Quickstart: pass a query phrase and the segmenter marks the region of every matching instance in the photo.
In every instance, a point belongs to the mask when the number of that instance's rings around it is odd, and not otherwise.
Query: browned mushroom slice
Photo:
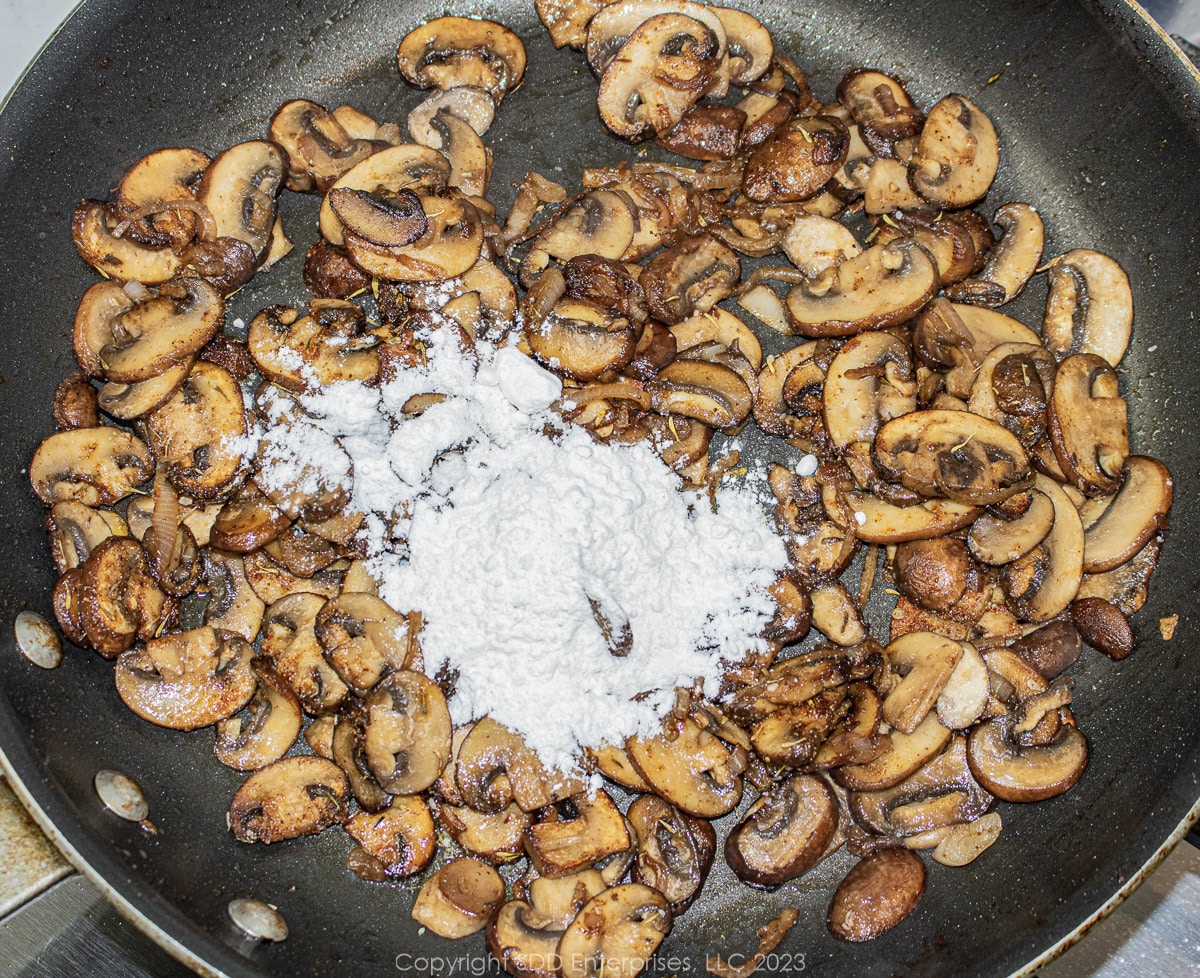
[[[642,271],[639,280],[645,293],[648,307],[654,317],[668,324],[677,324],[698,314],[708,313],[719,302],[731,295],[740,277],[741,265],[736,253],[707,233],[688,238],[652,259]]]
[[[283,757],[295,742],[300,732],[302,721],[302,708],[296,696],[266,660],[254,657],[249,663],[258,681],[258,689],[247,706],[247,716],[234,715],[217,723],[214,755],[225,765],[239,771],[256,770]]]
[[[436,808],[437,822],[468,853],[494,864],[505,864],[518,859],[524,852],[525,834],[531,823],[531,817],[512,802],[497,813],[480,813],[467,806],[439,803]]]
[[[963,653],[961,644],[929,632],[912,632],[898,638],[887,647],[888,659],[893,670],[903,678],[887,695],[883,703],[883,719],[903,734],[913,734],[932,708],[948,682]]]
[[[162,287],[158,295],[137,304],[112,321],[112,339],[99,349],[99,360],[108,379],[120,383],[133,383],[150,379],[191,358],[212,338],[224,320],[224,301],[216,290],[202,279],[186,278]]]
[[[332,245],[322,238],[311,246],[305,256],[303,276],[305,285],[314,296],[347,299],[361,292],[370,286],[370,277],[355,265],[342,247]]]
[[[652,887],[665,896],[673,914],[683,913],[700,892],[710,869],[716,849],[716,835],[709,821],[685,814],[656,795],[641,795],[630,804],[627,817],[636,839],[637,853],[632,872],[633,882]]]
[[[341,223],[343,235],[354,234],[369,244],[385,248],[400,247],[411,244],[421,238],[428,230],[428,222],[419,197],[409,189],[386,194],[337,186],[329,192],[328,199],[335,215]]]
[[[978,367],[967,405],[971,412],[1004,425],[1030,450],[1046,437],[1046,410],[1054,385],[1057,365],[1049,351],[1039,345],[1019,343],[1001,343],[990,351]]]
[[[82,594],[83,576],[82,568],[76,567],[65,572],[56,581],[52,594],[52,606],[56,621],[67,639],[81,648],[86,648],[91,644],[83,627],[82,616],[83,598]]]
[[[1157,533],[1164,529],[1172,502],[1174,483],[1169,471],[1158,460],[1145,456],[1130,456],[1122,486],[1093,524],[1085,526],[1083,571],[1088,574],[1109,571],[1128,561]]]
[[[896,547],[893,563],[896,585],[902,595],[925,609],[935,611],[947,611],[959,603],[967,592],[978,588],[978,571],[972,563],[965,543],[956,537],[943,536],[931,539],[903,542]]]
[[[881,72],[865,69],[849,72],[838,85],[837,98],[849,112],[859,127],[864,141],[877,156],[892,158],[895,142],[915,135],[920,131],[924,118],[899,81]]]
[[[39,444],[29,464],[29,477],[33,490],[44,505],[51,506],[57,502],[71,500],[89,506],[111,505],[130,494],[136,487],[150,478],[154,470],[154,461],[149,448],[139,439],[123,430],[109,427],[75,429],[50,435]]]
[[[135,299],[116,281],[104,281],[91,286],[84,294],[77,309],[73,324],[72,344],[76,359],[81,368],[89,377],[102,378],[107,375],[101,357],[101,350],[113,341],[118,330],[120,318],[135,306]]]
[[[275,539],[264,545],[263,550],[269,557],[297,577],[310,578],[338,561],[343,555],[340,549],[334,544],[293,524]]]
[[[708,818],[717,817],[733,809],[741,798],[743,783],[735,761],[735,752],[688,717],[683,719],[669,718],[664,723],[664,733],[653,737],[635,736],[626,741],[626,751],[639,772],[656,793],[688,814]]]
[[[659,136],[672,130],[688,110],[715,81],[725,47],[724,30],[719,33],[698,19],[681,12],[655,13],[644,20],[632,31],[605,67],[601,76],[597,99],[599,114],[606,127],[619,137],[634,140],[653,132]],[[598,22],[594,19],[589,31],[589,50],[593,28]]]
[[[420,206],[428,221],[426,232],[406,246],[379,246],[343,226],[343,238],[351,259],[363,270],[379,278],[391,281],[412,282],[439,281],[460,276],[474,266],[480,255],[483,242],[483,226],[479,211],[465,197],[455,196],[456,191],[448,191],[439,196],[420,197]]]
[[[869,329],[882,329],[910,318],[935,294],[938,284],[936,266],[925,250],[912,242],[903,239],[891,244],[874,246],[820,275],[817,279],[795,286],[787,297],[787,307],[794,330],[805,336],[846,336]]]
[[[334,722],[329,741],[329,756],[346,774],[351,792],[361,808],[368,812],[381,812],[391,805],[395,796],[385,790],[371,771],[366,752],[365,739],[366,708],[358,698],[349,698],[338,711],[335,717],[328,717]]]
[[[301,318],[295,309],[273,306],[262,311],[251,321],[247,337],[249,352],[265,378],[291,391],[302,391],[340,381],[374,382],[380,371],[379,337],[365,332],[365,316],[360,307],[347,301],[331,299],[314,299],[310,304],[310,315]]]
[[[441,151],[446,134],[435,124],[435,118],[443,111],[468,124],[478,136],[483,136],[494,122],[495,103],[486,91],[468,86],[457,86],[450,89],[433,92],[414,108],[407,117],[407,125],[411,136],[416,143]]]
[[[123,653],[118,660],[115,671],[116,688],[124,703],[139,716],[157,725],[179,730],[193,730],[230,717],[250,701],[257,687],[257,677],[250,665],[254,650],[245,642],[234,636],[221,636],[210,627],[204,627],[148,640],[145,645]]]
[[[452,724],[444,695],[434,683],[420,673],[400,670],[387,675],[365,699],[367,714],[364,737],[364,747],[370,770],[385,790],[393,794],[415,794],[434,784],[450,757]]]
[[[1054,507],[1049,497],[1035,490],[1029,507],[1018,517],[1007,519],[990,513],[983,515],[972,524],[967,540],[972,555],[983,563],[996,566],[1007,564],[1024,556],[1045,540],[1054,525]]]
[[[172,483],[181,492],[196,499],[217,500],[229,495],[249,473],[238,440],[247,437],[248,426],[240,388],[231,375],[222,368],[204,361],[197,361],[188,377],[168,402],[145,418],[146,432],[159,462],[165,466]]]
[[[565,299],[556,304],[547,316],[537,322],[526,318],[526,337],[531,351],[536,358],[564,375],[583,381],[594,380],[619,369],[627,364],[633,356],[637,340],[635,332],[629,321],[597,303]]]
[[[904,209],[915,210],[925,205],[922,198],[911,189],[907,180],[907,166],[900,160],[882,158],[874,159],[866,173],[863,195],[864,208],[869,215],[884,215]],[[881,236],[886,237],[886,232],[881,232]]]
[[[507,973],[525,978],[558,978],[559,972],[555,964],[557,960],[557,946],[564,930],[547,923],[544,915],[525,900],[512,900],[503,904],[489,921],[486,936],[488,951]],[[543,0],[538,0],[539,8],[543,6]],[[581,0],[588,3],[594,0]]]
[[[782,241],[782,247],[789,259],[808,277],[815,278],[828,269],[860,254],[862,250],[852,232],[838,221],[817,215],[800,215],[789,228]]]
[[[451,169],[447,184],[472,197],[484,197],[490,184],[492,164],[491,150],[483,143],[480,133],[470,115],[480,115],[461,108],[457,110],[451,104],[435,109],[412,135],[416,142],[437,149],[449,160]],[[478,100],[491,106],[491,98],[485,93],[476,89],[462,88],[439,93],[426,100],[444,103],[456,97],[455,93],[476,93]],[[480,120],[485,128],[490,119],[484,115]],[[409,124],[413,128],[413,118],[410,113]]]
[[[629,882],[612,888],[590,899],[561,937],[557,952],[563,978],[586,978],[594,974],[608,974],[631,978],[639,972],[670,931],[672,916],[665,897],[651,887]]]
[[[827,918],[829,930],[838,939],[849,942],[860,942],[871,940],[902,922],[918,905],[925,891],[925,867],[920,857],[905,848],[884,848],[865,857],[851,869],[836,891]]]
[[[251,483],[232,499],[222,505],[210,531],[210,543],[216,548],[237,553],[250,554],[277,537],[289,525],[290,520]]]
[[[1128,618],[1116,605],[1098,597],[1084,597],[1073,601],[1069,608],[1070,616],[1084,642],[1117,661],[1127,658],[1134,649],[1134,636]]]
[[[1062,612],[1075,597],[1081,583],[1084,546],[1083,528],[1076,509],[1067,495],[1058,484],[1046,476],[1037,474],[1036,488],[1051,500],[1054,510],[1054,522],[1051,531],[1035,549],[1005,568],[1003,582],[1013,608],[1023,621],[1034,622],[1046,621]]]
[[[205,612],[205,623],[220,630],[237,634],[250,643],[257,638],[263,620],[265,605],[250,585],[245,575],[241,556],[206,548],[203,555],[203,577],[209,593],[209,600]]]
[[[412,916],[420,924],[439,936],[454,939],[465,937],[482,930],[505,896],[505,883],[494,868],[479,860],[468,858],[456,858],[442,867],[424,883],[413,905]]]
[[[1051,265],[1048,275],[1049,286],[1042,329],[1047,347],[1060,357],[1075,353],[1095,354],[1114,367],[1119,364],[1128,346],[1133,322],[1133,301],[1127,275],[1116,261],[1107,255],[1087,249],[1076,249],[1067,253]]]
[[[1040,347],[1040,337],[1015,319],[990,309],[953,303],[938,297],[919,316],[913,331],[914,353],[930,368],[946,371],[944,382],[946,393],[965,399],[970,396],[977,373],[987,356],[1002,343],[1017,343]]]
[[[593,795],[582,793],[547,809],[526,831],[525,847],[537,872],[545,876],[559,876],[592,866],[606,857],[626,850],[632,845],[624,816],[606,792],[600,790]]]
[[[381,147],[371,140],[353,137],[335,115],[314,102],[300,99],[286,102],[274,113],[269,126],[269,138],[285,150],[288,159],[287,186],[292,191],[325,193],[339,177]]]
[[[834,770],[833,774],[838,783],[849,789],[861,791],[873,791],[891,787],[902,781],[943,750],[950,741],[952,732],[941,724],[934,713],[929,713],[912,734],[891,733],[891,749],[866,764],[844,765]]]
[[[172,280],[183,266],[183,260],[168,247],[153,248],[139,244],[130,238],[115,237],[108,225],[106,204],[98,201],[84,200],[74,211],[71,224],[72,235],[76,248],[85,262],[107,277],[124,282],[135,281],[147,285],[156,285]]]
[[[823,412],[831,443],[847,464],[859,485],[869,489],[878,480],[871,459],[871,447],[880,425],[917,409],[915,374],[908,344],[888,332],[869,332],[851,338],[839,351],[831,363],[823,387]]]
[[[739,151],[742,131],[746,118],[745,113],[735,107],[701,101],[685,112],[677,125],[667,133],[655,137],[655,141],[658,145],[688,159],[707,161],[733,159]]]
[[[727,861],[739,878],[755,886],[773,886],[800,876],[812,868],[826,852],[838,824],[837,800],[829,786],[821,778],[811,775],[798,775],[775,785],[753,805],[727,838],[724,852]]]
[[[260,842],[267,844],[318,833],[333,825],[343,823],[347,817],[348,786],[343,772],[329,760],[312,756],[294,756],[281,759],[254,773],[237,791],[230,804],[230,828],[235,838],[246,843]]]
[[[228,237],[244,242],[251,250],[256,265],[265,258],[270,247],[277,214],[277,197],[287,173],[287,154],[276,144],[262,140],[253,140],[233,146],[217,156],[206,170],[197,193],[198,200],[209,210],[215,222],[218,237]]]
[[[128,649],[137,638],[148,639],[158,634],[174,611],[175,605],[162,590],[152,575],[146,553],[139,543],[130,536],[113,536],[99,543],[81,566],[77,592],[79,601],[78,620],[89,644],[102,655],[111,658]]]
[[[60,381],[56,388],[54,399],[54,417],[56,429],[63,431],[78,428],[89,428],[99,426],[100,422],[98,411],[100,404],[96,388],[91,382],[87,374],[82,371],[75,371]]]
[[[633,241],[636,222],[631,198],[612,190],[602,189],[590,192],[562,207],[553,218],[541,227],[520,267],[521,282],[529,289],[552,258],[565,262],[582,255],[593,255],[612,260],[620,260]]]
[[[378,597],[361,593],[345,593],[325,603],[315,623],[315,632],[326,653],[326,658],[346,683],[359,691],[370,690],[388,671],[412,668],[417,645],[407,618],[400,615]]]
[[[791,119],[751,154],[746,164],[742,186],[745,196],[756,202],[777,204],[808,200],[818,194],[845,162],[850,144],[849,132],[844,124],[830,116]]]
[[[56,569],[61,574],[84,563],[96,547],[111,537],[129,535],[129,528],[119,514],[87,506],[72,499],[53,504],[46,521],[46,529],[50,539],[51,556]]]
[[[397,59],[400,74],[411,85],[420,89],[450,89],[461,85],[487,90],[497,104],[522,81],[526,66],[526,53],[520,38],[501,24],[486,20],[446,16],[429,21],[406,35],[398,48]]]
[[[1115,605],[1126,615],[1132,615],[1142,608],[1147,598],[1149,580],[1157,566],[1162,546],[1162,536],[1154,536],[1131,559],[1110,571],[1084,575],[1077,594],[1077,598],[1099,597]]]
[[[1082,353],[1070,356],[1059,364],[1048,412],[1048,430],[1055,457],[1070,482],[1086,495],[1110,494],[1118,490],[1130,451],[1126,402],[1119,395],[1118,378],[1110,363],[1096,354]]]
[[[317,715],[330,712],[347,696],[348,689],[337,674],[326,662],[314,631],[316,618],[326,599],[316,594],[301,592],[282,597],[268,608],[263,620],[261,653],[271,659],[279,673],[292,689],[308,712]]]
[[[962,411],[929,410],[910,413],[888,423],[880,429],[875,442],[875,458],[882,472],[906,487],[926,496],[945,497],[970,505],[992,505],[1030,487],[1035,479],[1027,455],[1015,437],[999,424]]]
[[[546,28],[556,49],[567,45],[574,49],[583,49],[587,39],[587,26],[596,13],[608,6],[607,0],[535,0],[535,7],[541,21]]]
[[[183,248],[195,237],[201,222],[196,210],[195,189],[211,160],[198,150],[181,147],[159,149],[145,156],[127,170],[111,196],[109,206],[112,216],[128,226],[124,232],[142,243],[153,246],[170,245],[177,250]]]
[[[426,196],[446,186],[450,171],[450,164],[443,155],[428,147],[410,144],[387,148],[372,155],[348,171],[333,184],[330,190],[345,189],[392,195],[406,189]],[[331,245],[342,246],[344,242],[341,223],[334,212],[328,194],[321,205],[319,222],[322,236]]]
[[[716,35],[720,45],[717,57],[725,57],[727,41],[724,25],[714,8],[686,0],[620,0],[620,2],[606,4],[602,10],[598,10],[588,23],[585,53],[590,69],[599,78],[636,29],[652,17],[666,13],[679,13],[700,22]]]
[[[178,390],[188,376],[195,361],[194,357],[189,356],[178,364],[168,367],[156,376],[136,383],[121,383],[110,381],[104,384],[97,396],[98,406],[112,417],[127,421],[143,417],[165,404]]]
[[[1055,619],[1019,638],[1008,649],[1025,661],[1047,680],[1052,680],[1072,666],[1078,659],[1081,652],[1081,638],[1078,631],[1069,621]]]
[[[867,639],[868,633],[859,610],[845,585],[838,581],[830,581],[813,587],[810,597],[812,602],[812,624],[832,642],[839,646],[848,647],[857,645]]]
[[[966,207],[983,197],[987,192],[995,176],[999,161],[998,139],[990,118],[963,95],[952,94],[944,97],[929,112],[922,129],[918,146],[909,163],[909,180],[914,190],[935,205],[951,209]]]
[[[404,878],[418,873],[430,863],[436,851],[435,826],[427,804],[421,797],[397,797],[386,810],[378,813],[357,812],[343,824],[347,832],[369,856],[381,863],[386,878]]]
[[[475,724],[459,749],[456,771],[456,782],[465,804],[481,812],[488,813],[499,811],[514,800],[523,811],[534,811],[579,792],[582,788],[577,779],[564,777],[547,769],[519,735],[487,716]]]
[[[677,359],[660,370],[650,385],[654,410],[664,414],[682,414],[719,429],[737,428],[749,415],[753,404],[752,394],[744,379],[730,367],[701,360]]]
[[[1039,265],[1044,245],[1044,226],[1040,215],[1032,205],[1025,203],[1008,203],[999,208],[992,220],[1004,230],[1001,239],[990,251],[977,278],[968,280],[948,290],[948,295],[958,301],[990,306],[998,306],[1012,300],[1022,292]]]
[[[869,543],[892,544],[941,536],[971,524],[981,512],[979,507],[944,499],[926,499],[914,504],[901,506],[886,502],[874,494],[855,490],[841,491],[832,486],[823,486],[822,491],[826,509],[838,525],[853,531],[858,538]]]
[[[972,773],[987,790],[1004,801],[1017,802],[1040,801],[1066,792],[1078,781],[1087,766],[1089,752],[1086,737],[1072,724],[1063,724],[1052,742],[1039,746],[1025,746],[1014,738],[1012,717],[1001,717],[987,722],[975,728],[968,737],[968,757]]]
[[[971,230],[954,215],[930,214],[917,203],[914,209],[899,209],[889,206],[882,212],[895,211],[874,239],[878,244],[907,234],[928,251],[935,261],[943,288],[947,288],[978,270],[983,260]],[[880,213],[872,207],[871,184],[874,180],[874,173],[868,184],[866,207],[869,213]],[[879,161],[872,170],[880,169],[885,164],[897,165],[899,161]]]
[[[774,45],[770,33],[758,19],[740,10],[722,6],[712,8],[725,28],[727,39],[727,51],[730,64],[730,84],[744,86],[759,79],[771,69],[774,56]]]

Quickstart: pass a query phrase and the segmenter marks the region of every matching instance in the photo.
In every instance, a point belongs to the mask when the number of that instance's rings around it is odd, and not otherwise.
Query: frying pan
[[[866,63],[903,76],[920,105],[956,90],[978,101],[998,124],[1005,159],[988,202],[1034,200],[1049,227],[1048,256],[1083,245],[1113,254],[1130,274],[1137,307],[1134,343],[1121,372],[1137,450],[1165,459],[1177,479],[1173,525],[1147,606],[1135,620],[1138,648],[1122,665],[1091,654],[1076,668],[1076,713],[1094,748],[1083,783],[1063,797],[1033,806],[1003,806],[1003,839],[966,870],[930,866],[928,896],[904,925],[866,946],[839,945],[822,923],[833,887],[852,861],[844,853],[775,893],[745,889],[719,861],[701,900],[677,925],[651,966],[654,974],[703,973],[705,951],[748,952],[756,930],[786,904],[803,912],[771,970],[833,975],[995,976],[1030,972],[1129,891],[1195,820],[1200,789],[1200,670],[1192,639],[1200,530],[1194,508],[1200,459],[1195,291],[1198,275],[1194,215],[1200,214],[1200,83],[1136,6],[1115,0],[974,2],[814,0],[801,4],[746,2],[808,71],[816,93],[828,98],[845,69]],[[444,10],[431,0],[113,0],[84,3],[32,67],[0,116],[0,490],[6,557],[0,564],[0,621],[28,607],[49,615],[53,578],[42,528],[44,513],[28,489],[25,468],[38,441],[52,431],[51,404],[55,383],[73,368],[69,334],[75,304],[95,275],[76,258],[67,229],[72,207],[83,196],[103,197],[129,163],[161,145],[192,145],[210,152],[264,133],[274,107],[293,96],[359,106],[380,118],[399,120],[420,97],[399,81],[393,61],[396,42],[411,26]],[[408,914],[412,887],[362,883],[344,868],[349,843],[341,832],[271,847],[238,845],[225,831],[225,812],[241,777],[211,761],[212,731],[179,734],[154,727],[130,715],[115,694],[109,662],[72,648],[56,671],[39,671],[18,654],[7,626],[0,637],[0,745],[12,784],[67,855],[133,920],[177,956],[204,974],[251,976],[481,974],[486,964],[479,940],[453,943],[420,932]],[[526,0],[497,0],[456,7],[509,23],[525,38],[531,60],[526,85],[503,105],[489,138],[496,153],[495,194],[502,213],[527,166],[577,186],[581,167],[630,158],[630,149],[602,135],[594,110],[595,84],[577,54],[552,49]],[[301,247],[279,268],[257,278],[234,299],[230,319],[301,296],[300,257],[314,235],[315,200],[288,193],[282,217]],[[158,834],[149,835],[103,811],[90,785],[96,770],[124,770],[144,786]],[[269,947],[240,937],[225,913],[234,896],[253,896],[279,906],[292,935]],[[1036,324],[1045,287],[1039,286],[1014,311]],[[1174,640],[1159,638],[1158,618],[1179,614]]]

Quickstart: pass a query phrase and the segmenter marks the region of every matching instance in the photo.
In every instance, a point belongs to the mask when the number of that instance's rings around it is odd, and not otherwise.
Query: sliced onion
[[[114,238],[121,238],[131,225],[147,217],[170,211],[188,211],[194,213],[199,221],[198,238],[202,241],[215,240],[218,235],[217,225],[215,219],[208,208],[198,200],[186,199],[167,201],[159,199],[146,204],[136,210],[113,229],[111,233]]]
[[[153,504],[148,538],[152,569],[155,576],[161,578],[173,568],[179,558],[180,541],[178,532],[180,508],[178,493],[165,474],[165,470],[160,467],[155,479],[152,494]]]

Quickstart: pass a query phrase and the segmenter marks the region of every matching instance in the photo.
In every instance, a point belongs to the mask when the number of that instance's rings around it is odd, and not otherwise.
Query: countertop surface
[[[174,978],[185,973],[118,916],[91,886],[74,872],[33,824],[7,786],[0,779],[0,978],[83,978],[103,974],[108,978]],[[1200,978],[1200,850],[1183,842],[1135,894],[1058,961],[1039,973],[1046,978]],[[75,0],[0,0],[0,92],[6,92],[75,4]],[[1200,0],[1155,0],[1144,5],[1172,35],[1200,43]]]

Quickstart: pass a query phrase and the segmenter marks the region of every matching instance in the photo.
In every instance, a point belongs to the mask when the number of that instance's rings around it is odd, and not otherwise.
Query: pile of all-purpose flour
[[[785,552],[761,503],[749,489],[724,488],[715,514],[705,495],[678,491],[679,478],[645,445],[603,446],[547,409],[562,391],[558,379],[512,347],[463,355],[451,329],[423,334],[428,363],[376,388],[342,382],[300,399],[311,420],[267,429],[270,446],[260,480],[285,485],[302,471],[317,484],[346,478],[346,457],[352,465],[351,509],[365,513],[369,566],[381,583],[380,596],[401,613],[417,609],[425,615],[421,641],[429,674],[447,666],[458,673],[451,709],[456,724],[486,715],[518,731],[547,764],[569,769],[582,746],[617,743],[635,732],[652,732],[674,701],[674,689],[698,679],[714,694],[723,664],[764,646],[759,634],[775,608],[766,590],[785,563]],[[401,411],[412,396],[434,391],[446,397],[415,417]]]

